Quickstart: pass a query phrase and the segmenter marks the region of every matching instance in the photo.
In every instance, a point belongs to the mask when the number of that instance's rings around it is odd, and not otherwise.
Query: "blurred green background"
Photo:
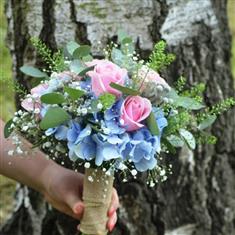
[[[11,66],[11,58],[8,50],[5,44],[6,30],[7,24],[4,13],[4,1],[0,0],[0,117],[5,121],[9,119],[13,114],[15,109],[14,102],[14,97],[12,77]],[[6,178],[0,175],[0,225],[6,216],[12,208],[12,199],[14,194],[14,190],[15,184],[13,181]],[[228,0],[228,9],[229,23],[231,31],[233,38],[232,49],[233,57],[231,63],[231,65],[234,77],[235,79],[235,0]]]

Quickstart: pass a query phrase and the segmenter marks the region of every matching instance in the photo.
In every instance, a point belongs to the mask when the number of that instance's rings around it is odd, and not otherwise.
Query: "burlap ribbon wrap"
[[[83,217],[81,221],[80,230],[83,234],[90,235],[106,235],[107,233],[106,225],[108,217],[107,216],[108,209],[110,205],[113,187],[113,176],[109,176],[104,172],[100,170],[90,168],[85,170],[84,184],[83,193],[83,199],[85,207]]]

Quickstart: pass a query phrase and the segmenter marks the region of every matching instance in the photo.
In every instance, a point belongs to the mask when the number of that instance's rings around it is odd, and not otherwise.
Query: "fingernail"
[[[116,211],[114,207],[112,205],[110,209],[108,212],[108,216],[111,217],[114,213]]]
[[[76,214],[80,214],[82,211],[83,207],[81,205],[77,205],[75,208],[75,212]]]
[[[114,228],[115,224],[110,224],[109,229],[110,233]]]

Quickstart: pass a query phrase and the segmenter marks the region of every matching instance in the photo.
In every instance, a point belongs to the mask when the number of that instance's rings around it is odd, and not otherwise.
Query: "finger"
[[[111,203],[110,207],[108,211],[108,215],[109,217],[113,215],[115,211],[119,208],[119,198],[117,192],[115,188],[113,188],[112,199],[111,198]]]
[[[72,194],[68,194],[65,199],[66,203],[68,206],[73,212],[74,213],[80,216],[81,217],[83,213],[84,209],[84,205],[80,198],[76,195]]]
[[[112,231],[117,221],[117,213],[114,213],[110,218],[107,223],[107,227],[110,232]]]

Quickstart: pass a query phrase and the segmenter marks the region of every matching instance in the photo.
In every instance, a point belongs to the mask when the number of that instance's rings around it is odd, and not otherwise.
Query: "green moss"
[[[94,1],[94,2],[83,3],[79,5],[80,8],[90,13],[94,16],[98,18],[102,19],[107,17],[107,15],[104,11],[107,9],[105,8],[99,7],[98,2]]]
[[[5,44],[6,30],[7,25],[6,20],[4,13],[4,1],[1,1],[0,4],[0,57],[1,61],[0,66],[0,105],[1,109],[0,116],[5,121],[10,118],[13,114],[15,109],[14,102],[14,92],[12,74],[11,69],[12,71],[12,64],[10,54],[8,49]]]

